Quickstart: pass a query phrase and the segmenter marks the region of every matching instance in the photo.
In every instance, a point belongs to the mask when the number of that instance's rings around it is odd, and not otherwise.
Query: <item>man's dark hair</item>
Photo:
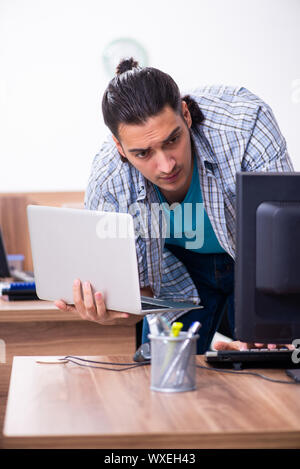
[[[116,75],[110,82],[105,91],[102,102],[102,108],[104,121],[115,137],[118,138],[118,129],[120,124],[144,124],[148,118],[156,115],[160,113],[167,104],[177,113],[182,115],[182,111],[181,104],[183,99],[187,104],[192,118],[192,127],[199,124],[205,119],[197,103],[188,95],[181,97],[179,89],[174,80],[167,74],[155,68],[149,67],[141,68],[134,59],[123,59],[118,66],[116,71]]]

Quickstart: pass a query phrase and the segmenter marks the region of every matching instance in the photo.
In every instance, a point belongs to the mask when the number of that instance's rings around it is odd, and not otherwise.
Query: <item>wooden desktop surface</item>
[[[71,312],[66,313],[58,309],[53,302],[49,301],[36,300],[30,301],[7,301],[0,298],[0,322],[27,322],[60,321],[76,321],[81,319],[78,315],[70,313]]]
[[[9,448],[217,448],[300,448],[300,386],[292,384],[277,384],[249,375],[244,376],[197,369],[197,391],[181,393],[161,393],[150,390],[150,365],[120,372],[80,367],[74,364],[36,364],[36,357],[15,357],[14,359],[6,417],[4,445]],[[131,355],[89,357],[94,360],[120,362],[132,361]],[[265,375],[279,379],[288,380],[283,370],[261,370]],[[205,364],[203,356],[197,356],[197,363]]]
[[[59,354],[63,355],[72,354],[76,355],[125,354],[133,354],[136,349],[136,326],[102,326],[96,323],[82,320],[77,314],[65,313],[56,308],[53,302],[43,301],[21,301],[9,302],[0,299],[0,339],[5,343],[5,363],[0,363],[0,449],[2,445],[2,430],[8,392],[12,361],[15,355],[29,356],[34,355],[52,355]]]

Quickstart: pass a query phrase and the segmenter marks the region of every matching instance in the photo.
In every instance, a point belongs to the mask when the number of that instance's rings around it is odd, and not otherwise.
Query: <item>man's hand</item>
[[[276,344],[272,344],[250,343],[246,343],[238,341],[226,342],[219,341],[214,343],[214,349],[217,350],[247,350],[257,348],[268,348],[269,350],[285,347],[292,351],[295,347],[291,344],[282,345]]]
[[[141,320],[141,316],[125,313],[117,311],[107,310],[102,294],[99,291],[93,294],[91,286],[89,282],[84,282],[82,285],[82,293],[81,290],[81,281],[77,278],[73,284],[73,294],[74,306],[66,304],[63,300],[55,301],[54,304],[63,311],[71,312],[77,314],[79,314],[82,319],[99,323],[103,325],[131,325],[135,324]]]

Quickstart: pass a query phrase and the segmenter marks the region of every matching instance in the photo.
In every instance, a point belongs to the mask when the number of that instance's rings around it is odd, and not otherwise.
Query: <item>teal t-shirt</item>
[[[167,201],[156,185],[155,189],[158,195],[164,211],[166,222],[166,231],[165,244],[174,244],[193,251],[201,253],[220,253],[225,252],[219,243],[204,207],[198,172],[196,160],[194,158],[194,163],[192,179],[188,192],[183,202],[169,205]]]

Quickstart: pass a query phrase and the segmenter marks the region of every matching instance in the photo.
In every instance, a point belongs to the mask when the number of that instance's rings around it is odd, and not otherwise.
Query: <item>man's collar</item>
[[[207,172],[213,173],[214,168],[217,164],[215,158],[215,156],[207,139],[203,131],[200,126],[194,129],[190,128],[192,142],[192,146],[194,151],[198,156],[198,160],[202,162]]]
[[[146,195],[146,185],[147,181],[146,179],[140,171],[136,170],[136,168],[134,168],[136,172],[137,176],[137,183],[138,181],[137,190],[138,194],[137,197],[137,201],[145,199]]]

